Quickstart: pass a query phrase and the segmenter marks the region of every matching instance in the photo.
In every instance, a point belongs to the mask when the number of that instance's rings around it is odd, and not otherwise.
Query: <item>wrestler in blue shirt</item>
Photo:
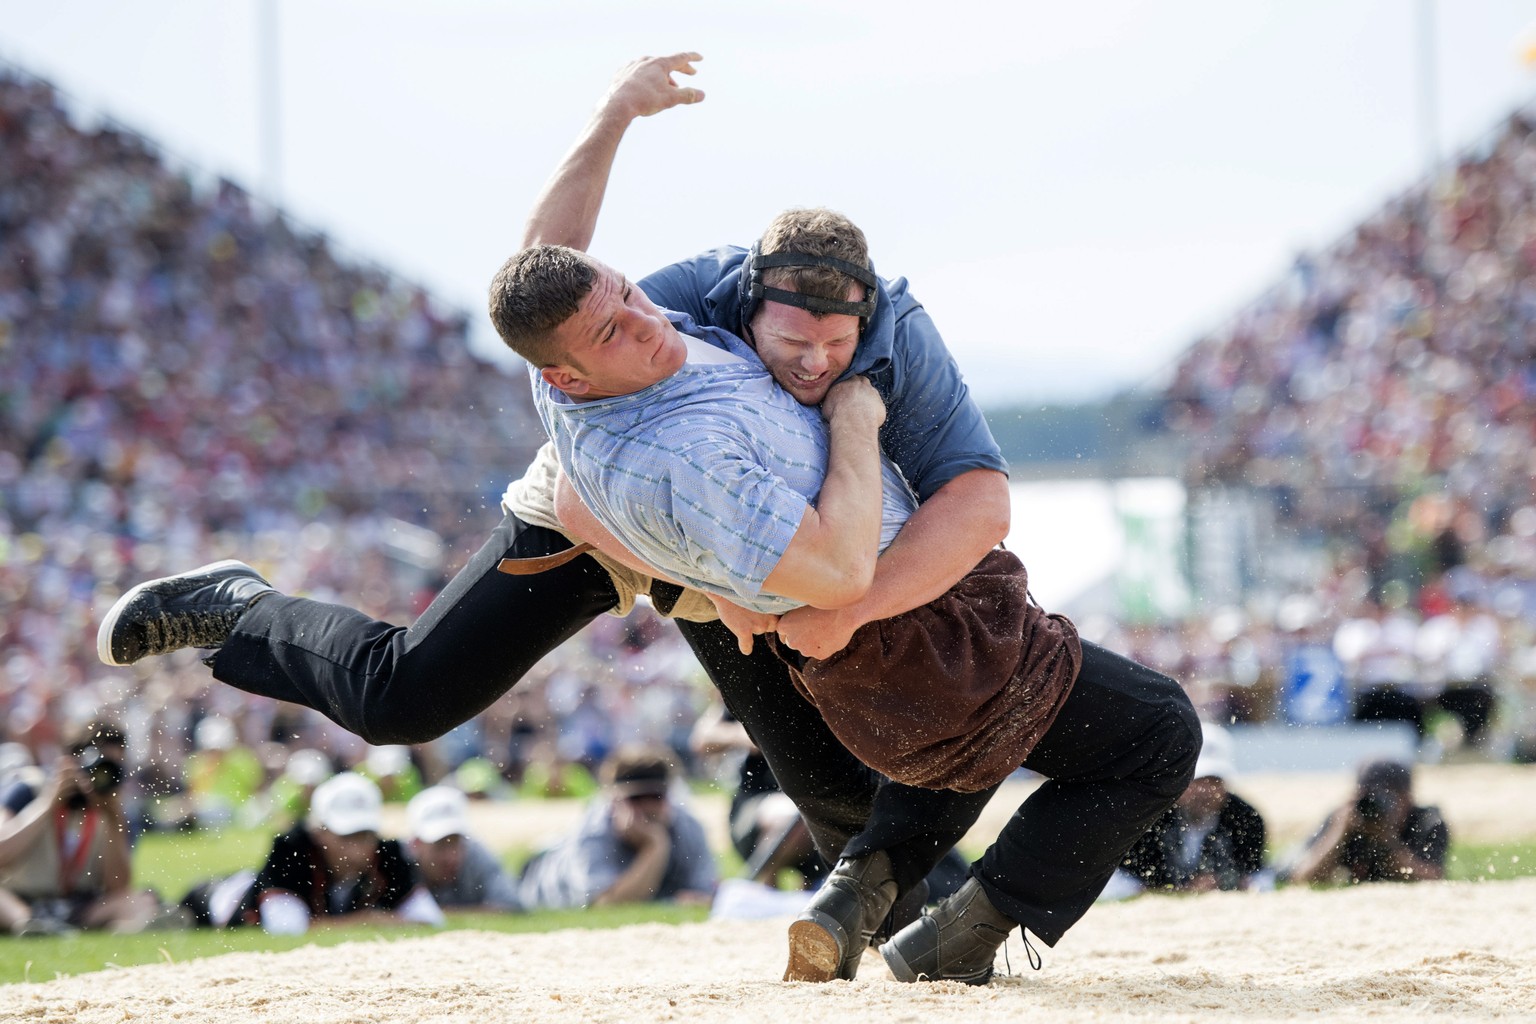
[[[905,278],[877,279],[874,315],[864,327],[848,369],[838,378],[866,375],[885,402],[888,416],[880,434],[881,448],[900,468],[921,501],[927,501],[943,486],[968,470],[983,469],[1006,473],[1007,466],[978,406],[971,398],[957,366],[927,312],[909,292]],[[739,337],[749,333],[742,320],[742,276],[749,249],[727,245],[669,266],[644,277],[637,283],[660,308],[688,313],[697,323],[719,327]]]

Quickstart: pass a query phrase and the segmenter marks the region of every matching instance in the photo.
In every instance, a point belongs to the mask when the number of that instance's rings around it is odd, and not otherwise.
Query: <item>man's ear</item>
[[[567,366],[558,365],[541,368],[540,372],[542,379],[553,387],[569,395],[578,396],[585,394],[590,388],[590,382]]]

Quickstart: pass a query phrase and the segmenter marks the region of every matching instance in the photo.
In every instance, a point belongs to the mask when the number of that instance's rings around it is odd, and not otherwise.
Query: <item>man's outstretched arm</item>
[[[555,244],[585,251],[590,244],[620,142],[630,123],[638,117],[650,116],[677,105],[701,102],[705,94],[696,88],[680,87],[672,79],[673,73],[695,74],[693,63],[702,59],[699,53],[685,52],[669,56],[640,58],[620,70],[580,136],[539,195],[525,229],[522,245]]]

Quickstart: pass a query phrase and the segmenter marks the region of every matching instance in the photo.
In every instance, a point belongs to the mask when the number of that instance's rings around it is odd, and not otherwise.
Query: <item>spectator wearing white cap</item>
[[[323,917],[332,922],[442,925],[442,911],[424,886],[398,840],[380,838],[382,797],[376,784],[356,773],[344,772],[319,785],[314,791],[308,821],[276,837],[263,867],[232,909],[209,905],[207,923],[232,926],[258,924],[273,934],[301,934],[315,919]]]
[[[1203,743],[1192,781],[1178,799],[1129,850],[1121,864],[1115,892],[1122,896],[1145,890],[1200,891],[1273,888],[1273,874],[1264,868],[1266,826],[1260,813],[1250,804],[1229,791],[1226,783],[1236,774],[1232,735],[1221,726],[1202,722]]]
[[[419,871],[422,880],[442,909],[458,911],[522,911],[512,879],[493,853],[470,833],[467,797],[463,792],[448,786],[439,785],[421,791],[407,804],[408,836],[405,851]]]

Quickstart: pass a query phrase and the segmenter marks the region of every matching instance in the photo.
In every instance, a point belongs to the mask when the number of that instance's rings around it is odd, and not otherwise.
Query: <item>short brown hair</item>
[[[581,302],[590,291],[597,276],[597,269],[592,260],[583,253],[563,246],[540,245],[527,248],[508,259],[492,280],[489,296],[489,312],[492,323],[505,344],[535,366],[542,368],[560,363],[564,355],[553,342],[552,333],[576,312]]]
[[[825,208],[793,208],[778,214],[770,223],[758,244],[761,254],[786,253],[834,257],[864,268],[871,267],[867,242],[863,231],[844,215]],[[844,300],[854,279],[834,268],[812,266],[769,268],[762,273],[764,285],[828,299]]]

